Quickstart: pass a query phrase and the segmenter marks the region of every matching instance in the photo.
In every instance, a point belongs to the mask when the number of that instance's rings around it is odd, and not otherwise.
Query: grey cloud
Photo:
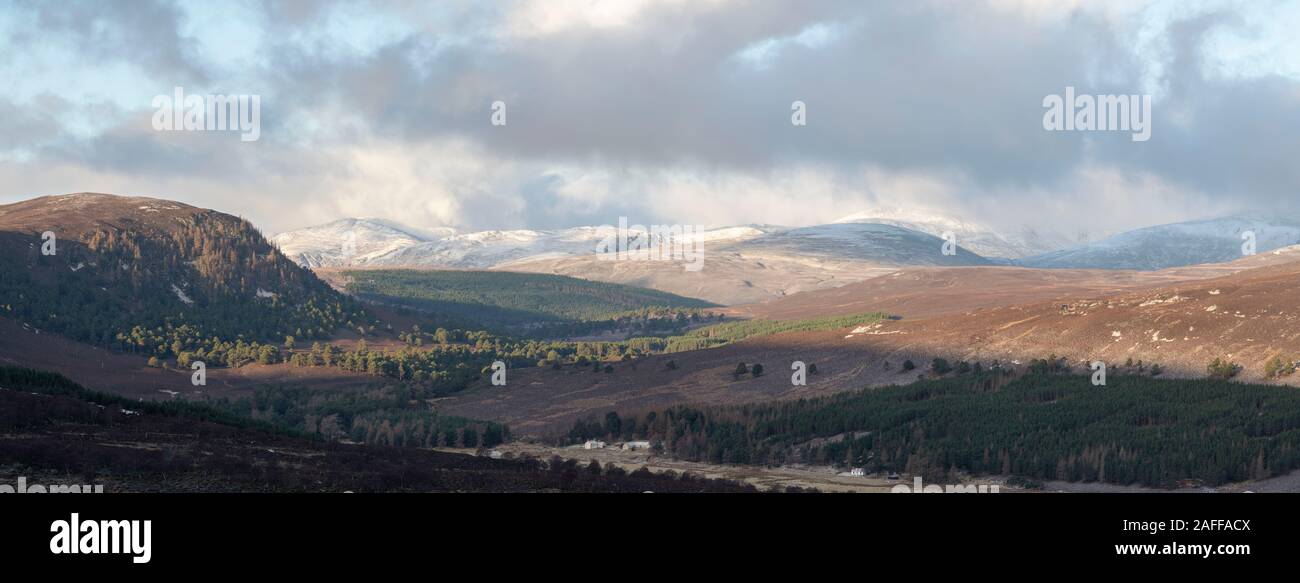
[[[649,9],[629,27],[571,29],[534,37],[500,38],[489,28],[509,11],[510,4],[378,4],[375,11],[418,10],[419,31],[369,54],[322,54],[284,40],[328,13],[327,3],[269,2],[264,12],[272,28],[265,70],[257,74],[265,86],[261,150],[226,136],[168,136],[124,126],[88,141],[48,149],[46,156],[147,176],[179,173],[244,180],[322,172],[319,142],[300,142],[299,116],[340,113],[340,119],[318,119],[336,143],[361,143],[376,136],[417,146],[459,137],[478,144],[488,156],[543,168],[548,164],[577,165],[638,177],[632,169],[675,169],[763,176],[773,168],[815,163],[848,185],[864,165],[899,172],[958,176],[968,208],[995,196],[1025,207],[1057,195],[1083,205],[1094,199],[1076,191],[1079,172],[1095,166],[1137,175],[1149,173],[1193,196],[1229,198],[1239,207],[1294,204],[1300,169],[1286,159],[1300,147],[1300,83],[1291,78],[1218,79],[1205,75],[1202,58],[1207,30],[1236,25],[1231,13],[1208,13],[1170,24],[1151,141],[1135,144],[1126,136],[1044,132],[1041,99],[1070,85],[1093,94],[1140,94],[1151,70],[1116,23],[1084,10],[1063,21],[1037,20],[977,3],[823,0],[667,6]],[[97,3],[78,3],[67,13],[43,9],[44,27],[85,36],[81,46],[144,65],[204,75],[179,35],[176,8],[144,3],[128,17]],[[494,219],[545,227],[607,221],[614,212],[656,212],[635,198],[572,208],[557,193],[565,179],[543,172],[520,178],[511,191],[462,193],[465,222],[481,226]],[[734,56],[765,39],[788,38],[815,24],[834,24],[837,36],[821,47],[788,44],[760,71]],[[499,98],[507,103],[509,124],[503,128],[489,125],[489,104]],[[790,126],[790,102],[808,103],[808,127]],[[437,9],[445,9],[454,19],[425,27]],[[149,42],[121,43],[123,35],[138,34]],[[88,22],[112,22],[110,35]]]
[[[1199,37],[1187,38],[1187,28],[1218,26],[1220,14],[1173,25],[1173,63],[1168,72],[1168,103],[1156,102],[1156,140],[1135,146],[1126,136],[1047,133],[1041,130],[1042,98],[1070,85],[1093,94],[1141,94],[1146,70],[1124,39],[1107,22],[1080,12],[1067,22],[1041,25],[1014,13],[992,11],[973,3],[825,2],[807,2],[797,8],[773,3],[747,4],[691,15],[669,10],[650,14],[635,30],[582,30],[480,50],[469,47],[446,48],[422,71],[411,65],[437,38],[409,38],[359,62],[318,62],[296,69],[282,81],[300,87],[329,88],[316,94],[342,100],[385,132],[413,140],[450,133],[470,136],[496,151],[522,157],[662,165],[686,162],[745,169],[802,160],[837,161],[847,166],[868,163],[906,170],[935,169],[960,171],[991,187],[1018,185],[1054,186],[1086,161],[1159,171],[1167,178],[1199,190],[1234,187],[1248,194],[1296,184],[1293,171],[1273,172],[1239,156],[1240,140],[1259,138],[1258,132],[1237,131],[1225,142],[1223,131],[1233,126],[1259,129],[1262,121],[1296,121],[1294,79],[1221,83],[1205,80],[1196,55],[1203,47]],[[811,24],[843,23],[841,37],[821,48],[788,47],[765,70],[751,70],[732,56],[762,39],[793,35]],[[1193,112],[1196,123],[1179,129],[1159,118],[1175,102]],[[790,103],[797,99],[809,104],[809,126],[795,129],[788,124]],[[509,127],[490,127],[488,105],[497,98],[507,102]],[[1187,148],[1195,148],[1203,163],[1184,169]],[[1294,151],[1295,133],[1277,146]]]
[[[1156,137],[1149,142],[1150,148],[1128,148],[1131,157],[1123,161],[1135,168],[1146,168],[1174,182],[1216,198],[1249,200],[1254,206],[1296,208],[1300,203],[1300,167],[1292,162],[1300,147],[1300,84],[1295,79],[1273,76],[1244,79],[1207,78],[1203,73],[1207,34],[1217,27],[1239,26],[1239,20],[1229,14],[1218,13],[1176,23],[1171,29],[1170,42],[1176,56],[1167,70],[1168,97],[1158,113],[1176,114],[1187,123],[1157,118]]]
[[[182,12],[175,5],[158,0],[137,0],[125,5],[119,3],[90,0],[68,0],[59,2],[20,1],[19,5],[35,11],[37,29],[16,31],[14,41],[16,46],[38,45],[57,39],[75,48],[80,58],[95,62],[125,61],[135,64],[156,75],[179,82],[202,82],[207,76],[193,47],[181,34]]]

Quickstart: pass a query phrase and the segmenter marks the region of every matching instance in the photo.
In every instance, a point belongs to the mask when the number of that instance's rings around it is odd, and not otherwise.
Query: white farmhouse
[[[606,447],[606,443],[602,441],[596,440],[589,440],[584,443],[583,448],[587,450],[602,449]]]
[[[650,449],[651,445],[649,441],[630,441],[623,444],[623,450],[637,450]]]

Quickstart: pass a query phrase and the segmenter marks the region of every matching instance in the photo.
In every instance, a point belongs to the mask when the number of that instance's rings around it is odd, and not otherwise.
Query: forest
[[[770,465],[795,462],[865,468],[869,472],[894,471],[943,480],[957,473],[1012,475],[1037,480],[1091,481],[1168,488],[1187,481],[1210,485],[1277,476],[1300,468],[1300,393],[1272,386],[1241,384],[1215,379],[1164,379],[1141,375],[1113,375],[1105,386],[1093,386],[1087,376],[1033,372],[1015,379],[993,370],[808,400],[720,407],[681,407],[636,414],[609,413],[602,419],[579,420],[565,438],[572,443],[591,438],[653,440],[663,451],[684,459],[726,463]]]
[[[414,308],[437,318],[431,324],[444,327],[475,328],[536,337],[573,336],[614,329],[628,330],[632,334],[675,330],[701,318],[704,308],[715,307],[711,303],[655,290],[584,280],[558,275],[484,271],[373,270],[344,272],[349,279],[348,291],[365,300]]]
[[[279,359],[277,343],[289,334],[301,339],[328,338],[338,329],[373,325],[359,303],[332,290],[312,274],[283,257],[248,222],[211,212],[194,216],[194,222],[158,230],[144,227],[129,230],[102,228],[86,233],[77,240],[61,241],[57,255],[43,256],[31,242],[38,239],[17,233],[0,234],[0,315],[77,340],[161,359],[183,355],[215,365],[237,365],[252,361],[273,362]]]
[[[582,367],[612,361],[622,362],[653,354],[715,347],[747,338],[792,331],[829,330],[876,322],[888,316],[880,313],[863,314],[790,321],[746,320],[708,325],[678,336],[660,337],[639,337],[616,341],[574,341],[521,338],[498,335],[488,331],[438,328],[431,331],[414,324],[410,330],[397,332],[397,336],[406,346],[396,350],[370,349],[363,338],[351,351],[326,343],[314,342],[309,350],[292,351],[285,359],[295,366],[325,366],[412,382],[436,396],[445,396],[465,389],[484,375],[494,361],[500,360],[512,368],[535,366],[559,369],[564,366]],[[593,367],[594,372],[613,373],[613,367]]]
[[[382,384],[363,391],[311,389],[299,387],[267,386],[257,388],[252,397],[231,400],[223,397],[198,400],[140,401],[113,394],[88,390],[59,374],[11,366],[0,366],[0,388],[28,390],[47,395],[67,395],[102,407],[216,422],[228,426],[281,432],[288,435],[331,441],[342,440],[365,444],[416,447],[493,447],[510,439],[509,427],[501,424],[438,414],[425,402],[434,395],[426,388],[408,384]]]
[[[58,374],[0,366],[0,460],[13,461],[0,467],[5,482],[22,475],[36,483],[104,483],[106,492],[642,492],[755,492],[754,486],[675,472],[628,471],[614,465],[507,455],[504,459],[441,452],[415,447],[363,446],[307,436],[264,421],[233,417],[208,404],[185,402],[140,402],[87,390]],[[493,439],[491,424],[471,435],[472,425],[445,425],[440,443],[455,434],[457,444],[472,448],[471,439],[484,446]],[[294,409],[274,393],[257,396],[255,407]]]
[[[501,424],[438,414],[427,402],[436,394],[428,388],[413,384],[379,384],[365,390],[345,389],[333,390],[300,387],[268,386],[258,387],[251,398],[210,400],[205,402],[221,411],[329,441],[344,440],[356,443],[401,447],[494,447],[510,439],[509,427]]]

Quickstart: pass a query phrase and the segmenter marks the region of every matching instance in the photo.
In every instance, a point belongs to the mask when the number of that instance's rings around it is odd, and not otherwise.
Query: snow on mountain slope
[[[1051,233],[1041,233],[1027,225],[1016,232],[999,232],[986,225],[920,209],[905,209],[890,207],[879,207],[852,214],[836,220],[834,224],[853,223],[870,223],[890,225],[941,237],[946,233],[954,233],[959,246],[979,255],[989,258],[1018,259],[1065,247],[1072,243],[1066,237]]]
[[[911,265],[987,265],[992,262],[959,245],[955,255],[943,255],[943,241],[936,236],[898,226],[868,223],[842,223],[792,229],[768,225],[743,225],[709,229],[684,237],[690,245],[695,239],[703,242],[703,271],[687,272],[679,261],[602,261],[596,252],[599,243],[618,234],[614,227],[578,227],[556,230],[501,230],[426,236],[398,225],[349,220],[279,235],[274,239],[286,254],[308,267],[397,267],[505,270],[559,274],[594,280],[648,287],[726,304],[761,301],[813,289],[838,286]],[[354,253],[345,252],[344,239],[351,236]]]
[[[450,228],[426,234],[394,223],[370,219],[344,219],[323,225],[280,234],[271,239],[287,255],[306,267],[393,266],[485,269],[517,262],[593,254],[602,240],[617,235],[613,226],[592,227],[586,226],[555,230],[498,230],[458,233]],[[711,244],[741,241],[765,234],[763,228],[754,226],[714,228],[683,238],[687,241],[699,239]]]
[[[1000,233],[977,223],[925,211],[881,208],[846,216],[831,224],[800,228],[748,225],[709,229],[690,238],[704,240],[707,253],[737,253],[751,257],[800,259],[806,257],[869,262],[875,265],[983,265],[991,262],[1041,268],[1086,268],[1146,270],[1235,260],[1242,256],[1242,232],[1255,232],[1257,252],[1261,253],[1300,242],[1300,218],[1257,213],[1142,228],[1083,245],[1065,246],[1063,236],[1036,234],[1031,230],[1017,234]],[[593,255],[598,243],[616,233],[613,227],[578,227],[554,230],[497,230],[461,233],[451,229],[420,231],[393,222],[371,219],[345,219],[276,236],[271,239],[289,257],[307,267],[405,266],[410,267],[489,269],[547,260]],[[942,256],[936,238],[947,232],[956,234],[959,251],[957,256]],[[1060,245],[1056,250],[1042,252],[1044,248]]]
[[[391,222],[372,219],[342,219],[322,225],[276,235],[270,239],[285,255],[300,264],[309,268],[367,264],[379,261],[385,256],[404,248],[419,244],[428,240],[426,236]]]
[[[499,264],[528,258],[575,254],[594,251],[599,235],[596,229],[570,229],[558,232],[526,230],[490,231],[460,234],[434,241],[425,242],[400,249],[384,259],[383,264],[423,267],[489,268]]]
[[[1259,212],[1220,218],[1154,226],[1126,232],[1095,242],[1033,256],[1016,262],[1022,266],[1044,268],[1085,268],[1153,270],[1180,266],[1231,261],[1243,257],[1243,233],[1254,232],[1257,254],[1300,243],[1300,221],[1293,217],[1271,216]]]
[[[796,257],[815,257],[867,261],[879,265],[988,265],[990,261],[964,248],[960,240],[955,255],[943,255],[942,250],[944,241],[936,236],[903,227],[874,223],[837,223],[772,232],[761,237],[723,248],[724,251],[734,250],[747,254],[781,254]]]
[[[806,291],[836,287],[893,272],[903,266],[920,265],[966,266],[991,264],[988,260],[959,247],[955,255],[943,255],[943,240],[931,235],[889,225],[849,223],[791,229],[757,226],[744,227],[741,239],[712,240],[704,246],[701,270],[686,271],[680,263],[665,261],[602,261],[592,253],[542,260],[521,261],[502,267],[510,270],[554,274],[651,288],[728,305],[766,301]]]
[[[391,223],[366,219],[346,219],[311,228],[280,234],[272,239],[285,254],[307,267],[394,266],[485,269],[541,260],[593,255],[601,241],[618,235],[614,226],[582,227],[554,230],[497,230],[465,233],[445,232],[433,236]],[[684,237],[684,242],[702,241],[707,252],[754,253],[765,255],[811,256],[853,260],[867,260],[879,265],[976,265],[989,263],[984,258],[970,252],[959,237],[957,256],[941,255],[942,241],[930,234],[903,227],[871,223],[849,222],[792,229],[763,225],[746,225],[708,229]]]

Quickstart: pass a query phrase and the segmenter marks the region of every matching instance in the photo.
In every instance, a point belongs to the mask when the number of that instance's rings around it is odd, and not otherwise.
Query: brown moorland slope
[[[878,310],[907,318],[913,318],[969,311],[975,309],[1085,296],[1098,297],[1229,275],[1250,269],[1298,260],[1297,250],[1282,249],[1270,253],[1248,257],[1231,263],[1189,266],[1153,271],[1080,269],[1040,269],[998,266],[904,268],[873,278],[830,289],[821,289],[793,295],[767,302],[725,307],[717,311],[740,318],[797,319],[821,316],[852,314]]]
[[[221,215],[214,211],[202,209],[174,201],[145,197],[126,196],[98,193],[73,193],[75,194],[42,196],[6,205],[0,205],[0,230],[32,234],[50,231],[64,237],[71,237],[102,229],[123,230],[145,228],[172,231],[201,215]]]
[[[576,419],[613,410],[630,411],[657,409],[681,403],[722,404],[811,397],[871,386],[911,382],[924,373],[934,357],[990,364],[995,359],[1022,369],[1032,359],[1056,354],[1065,357],[1078,372],[1091,360],[1106,361],[1112,374],[1150,374],[1122,367],[1128,359],[1161,366],[1167,376],[1204,377],[1208,361],[1221,356],[1243,365],[1242,380],[1261,381],[1265,361],[1277,355],[1294,360],[1300,351],[1300,249],[1290,248],[1225,266],[1207,266],[1174,283],[1113,290],[1081,286],[1079,290],[1030,291],[1025,298],[1041,292],[1056,299],[954,311],[948,305],[929,316],[888,321],[847,330],[790,333],[754,338],[719,348],[651,357],[632,363],[617,363],[611,375],[570,366],[559,371],[528,369],[512,371],[508,388],[483,386],[441,401],[438,407],[457,415],[508,422],[517,434],[546,434],[564,430]],[[809,376],[807,386],[791,386],[791,362],[816,363],[820,374]],[[763,363],[766,375],[733,377],[737,363]],[[1034,285],[1033,271],[1003,272]],[[798,317],[822,314],[811,301]],[[843,305],[824,301],[825,310],[835,314]],[[938,303],[951,302],[942,290],[931,297]],[[918,369],[904,372],[902,362],[912,360]],[[852,312],[876,305],[868,300]],[[993,303],[994,293],[981,300]],[[953,268],[966,275],[970,268]]]
[[[1227,275],[1122,293],[980,309],[958,314],[887,323],[869,333],[841,339],[848,345],[861,344],[936,354],[968,360],[1023,360],[1055,353],[1079,362],[1099,360],[1115,365],[1131,359],[1160,364],[1168,373],[1181,376],[1204,376],[1208,362],[1219,356],[1242,364],[1242,380],[1262,380],[1264,363],[1277,355],[1295,361],[1300,351],[1300,254],[1294,246],[1248,263],[1262,265]],[[887,342],[876,341],[876,335],[892,335]]]
[[[61,336],[36,329],[8,318],[0,318],[0,365],[18,366],[57,372],[90,389],[109,392],[147,400],[165,400],[175,398],[200,399],[207,395],[236,398],[250,395],[257,386],[272,384],[309,387],[316,389],[348,388],[363,389],[383,380],[364,374],[317,367],[300,368],[285,364],[268,365],[252,364],[233,368],[211,367],[206,370],[206,386],[194,386],[191,382],[191,371],[150,367],[145,357],[80,343]]]
[[[698,271],[686,271],[680,262],[642,261],[603,261],[589,256],[546,259],[503,265],[493,270],[556,274],[598,281],[645,287],[725,305],[767,301],[810,290],[831,288],[890,272],[893,266],[867,260],[847,258],[806,257],[750,252],[720,252],[710,254],[705,261],[705,267]]]

